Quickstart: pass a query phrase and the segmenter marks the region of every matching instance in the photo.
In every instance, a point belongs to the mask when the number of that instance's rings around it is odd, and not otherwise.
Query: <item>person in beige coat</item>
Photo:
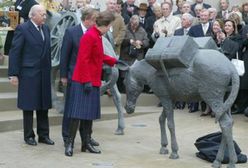
[[[113,23],[112,22],[112,27],[110,28],[110,32],[112,32],[113,37],[114,49],[117,55],[120,55],[120,51],[121,45],[125,35],[125,25],[123,17],[120,14],[116,13],[116,8],[117,0],[107,0],[106,3],[106,10],[109,11],[113,12],[115,16],[115,19]]]

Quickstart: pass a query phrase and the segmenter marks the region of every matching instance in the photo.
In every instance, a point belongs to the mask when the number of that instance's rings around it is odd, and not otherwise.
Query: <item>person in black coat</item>
[[[151,16],[155,16],[154,9],[153,8],[154,6],[153,5],[157,4],[156,1],[157,0],[148,0],[148,7],[146,15],[146,19],[147,18]]]
[[[35,135],[33,129],[33,111],[36,110],[37,122],[37,133],[39,137],[38,141],[49,145],[53,145],[54,143],[49,137],[48,109],[52,108],[51,97],[51,65],[50,32],[48,26],[44,25],[46,18],[46,11],[43,6],[39,5],[34,5],[31,9],[29,14],[30,20],[19,25],[16,28],[12,44],[9,55],[9,66],[8,73],[10,81],[12,85],[18,86],[18,102],[17,107],[23,110],[23,119],[24,137],[24,141],[29,145],[37,145],[37,142],[35,140]]]
[[[136,14],[137,16],[138,12],[138,8],[135,4],[134,6],[134,0],[127,0],[122,6],[122,13],[124,13],[128,14],[129,17],[131,17],[131,16]]]
[[[195,6],[198,4],[202,5],[203,9],[207,9],[211,7],[211,5],[204,3],[203,4],[203,0],[196,0],[196,2],[195,3],[191,5],[191,10],[193,13],[195,17],[196,15],[195,10]]]
[[[219,41],[220,45],[222,51],[229,60],[234,59],[237,57],[240,59],[242,59],[242,48],[243,44],[242,37],[238,32],[236,22],[233,20],[227,19],[224,23],[224,32],[219,34],[217,37],[218,41]],[[241,87],[243,87],[241,83],[245,83],[242,78],[241,76],[240,85],[240,89],[238,95],[232,108],[232,114],[243,113],[243,112],[245,109],[248,102],[247,98],[243,98],[248,96],[246,95],[248,92],[245,93]]]
[[[242,51],[243,51],[241,58],[244,62],[245,68],[245,73],[244,75],[240,77],[240,93],[238,94],[242,94],[238,96],[240,96],[240,100],[242,100],[241,104],[240,102],[240,107],[238,112],[243,113],[241,112],[248,111],[248,25],[244,25],[246,26],[243,26],[242,32],[241,36],[242,34],[243,47]],[[248,117],[248,112],[246,112],[247,114]]]
[[[156,2],[153,6],[153,9],[154,15],[150,16],[147,18],[146,17],[145,29],[147,33],[149,40],[149,44],[150,42],[149,48],[152,48],[155,42],[154,41],[151,36],[152,36],[153,30],[154,32],[154,27],[153,27],[156,20],[157,20],[162,17],[162,13],[161,6],[157,3]]]
[[[71,80],[74,69],[76,62],[79,46],[80,40],[83,35],[87,30],[88,28],[92,27],[95,23],[96,16],[97,14],[95,10],[90,8],[82,11],[82,15],[81,18],[82,22],[79,24],[70,28],[66,29],[63,39],[63,41],[61,49],[60,72],[61,81],[64,86],[67,86],[65,98],[65,105],[63,118],[62,127],[62,135],[64,142],[65,143],[66,143],[69,136],[69,126],[70,120],[68,117],[68,103],[70,102],[70,98]],[[82,120],[80,123],[80,128],[79,128],[81,139],[82,139],[84,132],[84,123]],[[91,137],[90,142],[93,146],[99,146],[99,143],[94,140]],[[92,130],[90,130],[90,134],[92,134]],[[94,147],[91,149],[95,151]],[[92,120],[90,124],[92,125]]]
[[[29,19],[28,15],[30,10],[32,6],[38,4],[35,0],[17,0],[15,3],[15,10],[19,12],[19,23],[21,23],[25,22]],[[8,34],[7,34],[5,43],[4,48],[4,54],[7,55],[9,54],[9,50],[11,46],[12,41],[14,33],[14,31],[8,31]]]

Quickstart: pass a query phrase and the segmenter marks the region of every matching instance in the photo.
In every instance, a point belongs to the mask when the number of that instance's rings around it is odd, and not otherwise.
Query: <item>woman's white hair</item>
[[[134,15],[130,18],[130,22],[135,23],[139,23],[139,16],[138,15]]]

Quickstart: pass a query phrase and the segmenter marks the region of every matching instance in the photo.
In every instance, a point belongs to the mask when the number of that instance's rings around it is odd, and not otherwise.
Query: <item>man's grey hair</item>
[[[32,6],[29,12],[29,16],[28,14],[29,18],[31,18],[36,15],[37,11],[39,11],[41,9],[45,9],[44,6],[38,4],[33,6]]]
[[[217,9],[212,7],[207,9],[210,13],[211,12],[217,13]]]
[[[187,17],[191,24],[193,23],[194,17],[189,13],[184,13],[183,15],[182,13],[182,18],[183,16]]]

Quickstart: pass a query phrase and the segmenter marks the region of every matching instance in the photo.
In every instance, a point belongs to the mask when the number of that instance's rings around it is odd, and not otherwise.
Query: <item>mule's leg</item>
[[[224,157],[224,154],[226,146],[226,139],[225,139],[223,134],[222,133],[222,137],[219,149],[218,150],[218,154],[217,152],[216,158],[212,165],[213,168],[220,168],[221,166],[222,161]],[[222,131],[223,133],[223,130]]]
[[[234,146],[232,132],[233,121],[229,110],[229,112],[225,114],[221,117],[219,121],[222,132],[222,138],[219,150],[218,151],[216,158],[213,164],[213,167],[215,168],[219,168],[221,167],[221,163],[224,157],[224,153],[227,146],[229,157],[229,163],[227,167],[228,168],[235,168],[235,164],[237,161],[237,157]]]
[[[222,94],[216,95],[213,94],[218,93],[220,92],[201,92],[205,94],[203,94],[201,95],[203,99],[210,107],[214,113],[218,116],[218,114],[220,114],[222,109],[221,106],[223,103],[223,97],[219,96]],[[224,138],[224,134],[222,134],[222,137],[220,146],[218,150],[218,152],[214,161],[212,165],[213,168],[220,168],[221,166],[222,161],[224,157],[224,153],[226,146],[226,139]],[[220,126],[220,127],[223,133],[222,123],[221,121],[223,118],[223,116],[219,122]],[[211,97],[214,96],[216,97]]]
[[[161,133],[161,143],[160,154],[168,154],[169,152],[167,148],[168,142],[166,132],[165,126],[166,118],[166,114],[165,109],[163,106],[163,110],[159,118],[160,129]]]
[[[51,84],[52,100],[52,104],[55,109],[60,113],[64,113],[64,101],[59,99],[57,95],[56,87],[55,85],[55,81],[57,76],[58,70],[59,72],[59,67],[57,66],[58,67],[54,67],[52,68],[51,77]]]
[[[178,151],[178,146],[176,138],[175,129],[174,114],[174,112],[172,106],[171,107],[167,107],[166,111],[167,115],[166,114],[167,118],[167,125],[169,129],[171,137],[171,146],[172,152],[169,158],[173,159],[177,159],[179,158]]]
[[[115,132],[115,135],[124,135],[124,127],[125,129],[124,117],[123,108],[121,102],[121,95],[118,89],[116,84],[111,88],[110,89],[111,93],[113,98],[113,100],[118,112],[118,126]]]
[[[227,145],[228,152],[229,156],[229,163],[227,167],[228,168],[233,168],[237,167],[235,165],[237,161],[237,157],[234,146],[233,139],[232,126],[233,128],[233,120],[231,115],[231,111],[229,109],[229,112],[224,115],[222,122],[223,122],[222,126],[223,128],[223,132],[222,132],[225,137]]]

